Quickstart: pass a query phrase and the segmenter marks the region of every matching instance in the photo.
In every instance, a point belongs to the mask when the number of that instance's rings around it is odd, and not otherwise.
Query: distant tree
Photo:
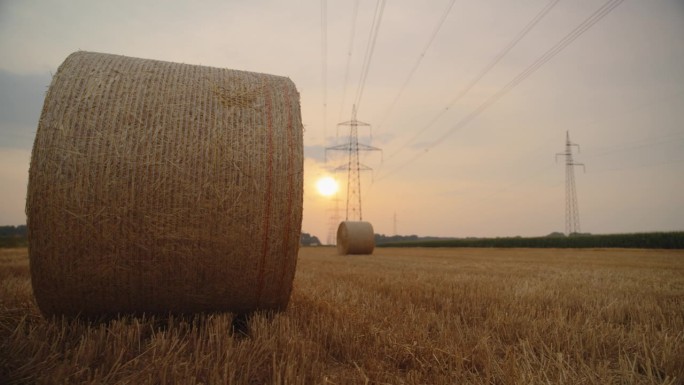
[[[0,236],[11,237],[26,237],[27,233],[27,230],[26,225],[21,225],[17,226],[0,226]]]
[[[321,243],[319,239],[315,236],[313,236],[307,233],[302,233],[300,239],[300,244],[303,246],[317,246],[321,245]]]
[[[422,241],[445,240],[456,239],[454,238],[447,238],[427,236],[428,237],[420,237],[416,235],[395,235],[389,236],[382,234],[375,234],[375,241],[376,245],[379,245],[389,243],[413,242]]]
[[[553,232],[549,234],[548,233],[547,237],[554,238],[560,238],[565,237],[565,234],[560,232]]]
[[[570,237],[579,236],[589,236],[592,234],[590,233],[582,233],[574,232],[569,234]]]
[[[0,247],[21,247],[27,245],[27,229],[25,225],[20,225],[18,226],[0,226]]]

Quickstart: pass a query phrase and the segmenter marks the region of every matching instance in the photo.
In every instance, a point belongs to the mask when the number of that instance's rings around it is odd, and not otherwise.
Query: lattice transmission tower
[[[579,145],[570,141],[569,131],[566,131],[566,141],[565,152],[557,153],[556,156],[556,162],[559,156],[565,156],[565,230],[566,234],[581,233],[580,224],[579,211],[578,207],[575,181],[574,168],[576,166],[581,166],[585,172],[585,165],[582,163],[576,163],[573,159],[573,155],[572,148],[576,146],[578,154],[581,151]]]
[[[329,218],[327,239],[326,240],[328,245],[335,245],[336,241],[337,229],[340,222],[340,218],[339,209],[341,199],[338,196],[336,192],[332,202],[333,206],[328,210],[331,214]]]
[[[382,151],[379,148],[364,144],[358,142],[358,127],[370,127],[370,124],[356,120],[356,106],[354,105],[352,109],[352,115],[351,120],[337,124],[340,126],[349,126],[349,137],[348,142],[343,144],[326,148],[326,158],[328,151],[346,151],[348,154],[348,163],[337,168],[339,170],[346,170],[348,178],[347,183],[347,190],[346,211],[345,220],[358,221],[363,220],[362,211],[361,183],[360,174],[361,171],[372,170],[371,168],[360,163],[359,154],[362,151]]]

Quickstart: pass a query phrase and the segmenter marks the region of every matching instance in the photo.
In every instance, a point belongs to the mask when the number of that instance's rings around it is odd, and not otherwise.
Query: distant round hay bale
[[[339,255],[360,254],[372,254],[375,246],[375,239],[373,227],[369,222],[359,221],[344,221],[340,223],[337,232],[337,249]]]
[[[303,145],[299,95],[293,83],[285,77],[87,52],[78,52],[69,56],[56,72],[46,96],[32,153],[26,208],[29,234],[30,267],[33,289],[39,307],[44,315],[97,316],[125,313],[183,313],[225,311],[244,313],[256,310],[279,310],[287,307],[294,278],[301,226],[303,189]]]

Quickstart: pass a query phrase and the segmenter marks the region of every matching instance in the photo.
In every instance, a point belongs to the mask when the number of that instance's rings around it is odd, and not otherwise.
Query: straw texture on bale
[[[303,187],[303,145],[299,95],[293,83],[285,77],[87,52],[70,54],[54,76],[46,96],[32,152],[26,208],[32,283],[38,306],[45,315],[98,316],[125,313],[183,313],[221,311],[243,313],[258,310],[282,310],[287,306],[294,278],[301,226]]]
[[[340,223],[337,232],[337,249],[339,255],[362,254],[372,254],[375,246],[375,239],[373,227],[369,222],[359,221],[344,221]]]

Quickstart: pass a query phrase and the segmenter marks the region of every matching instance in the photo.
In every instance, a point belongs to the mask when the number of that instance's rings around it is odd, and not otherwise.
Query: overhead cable
[[[389,171],[375,180],[381,180],[412,163],[448,138],[452,134],[465,126],[523,81],[537,71],[545,64],[614,9],[621,4],[623,0],[609,0],[568,34],[497,92],[484,102],[477,108],[459,121],[450,129],[430,143],[417,153],[408,161]]]
[[[408,85],[420,65],[428,50],[434,41],[437,35],[454,5],[456,0],[451,0],[442,14],[427,43],[422,50],[404,82],[400,88],[397,94],[381,119],[377,129],[380,129],[392,111]]]
[[[343,118],[343,113],[346,100],[346,95],[348,79],[350,65],[355,37],[356,24],[359,4],[360,0],[355,0],[352,17],[351,33],[347,53],[347,59],[345,69],[345,73],[344,77],[343,88],[342,101],[340,105],[340,109],[338,121],[341,121]]]
[[[406,142],[389,156],[388,160],[412,143],[429,129],[445,114],[454,106],[487,74],[529,33],[553,8],[560,0],[552,0],[538,13],[527,24],[474,78],[470,82],[431,120],[423,128],[419,130]]]
[[[321,0],[321,53],[322,57],[321,61],[322,69],[323,96],[322,100],[323,118],[323,140],[325,144],[326,139],[327,117],[327,46],[327,0]]]
[[[382,20],[386,0],[377,0],[375,12],[367,46],[357,91],[354,103],[356,106],[357,113],[361,104],[365,85],[373,55],[376,41]]]

